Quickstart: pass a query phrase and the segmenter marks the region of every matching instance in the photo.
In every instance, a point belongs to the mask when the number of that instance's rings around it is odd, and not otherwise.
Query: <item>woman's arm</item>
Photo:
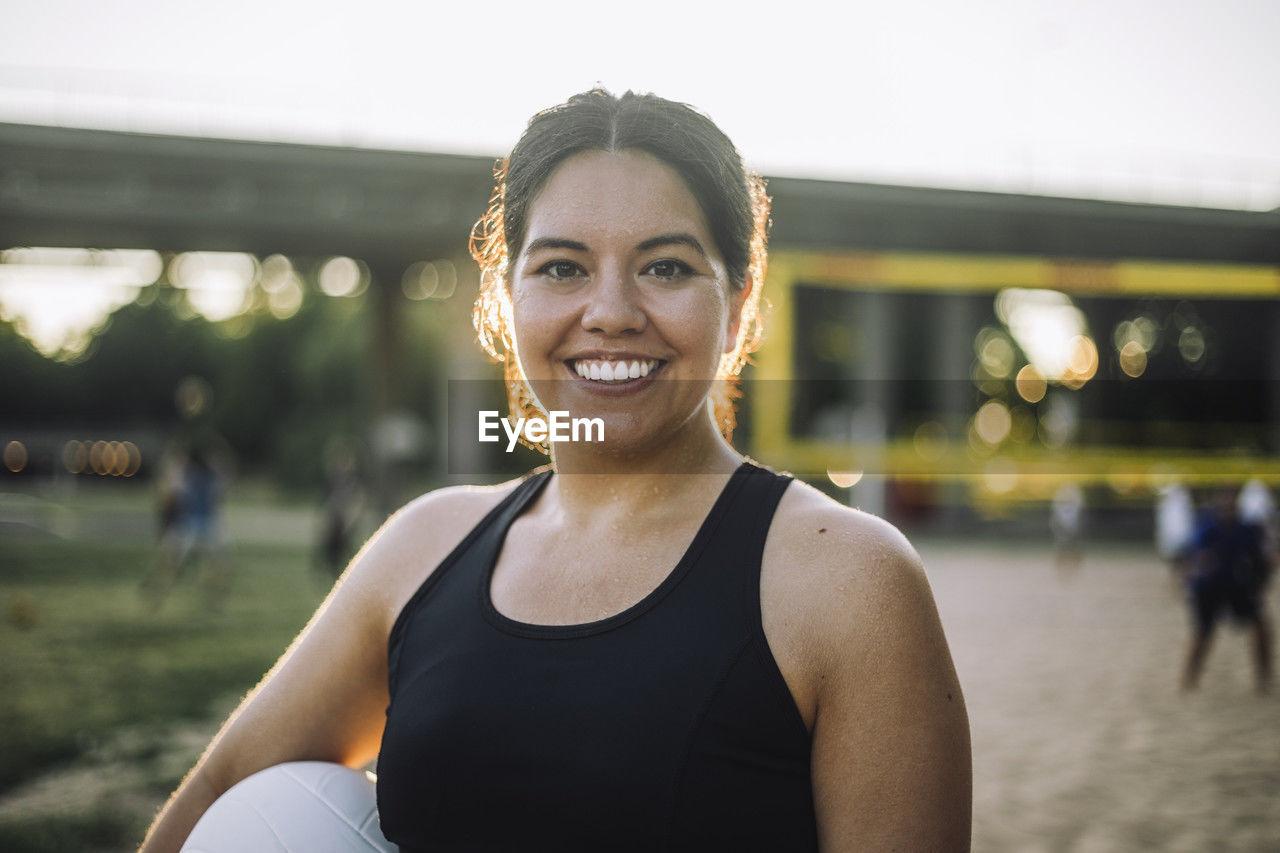
[[[253,773],[279,763],[298,760],[323,760],[358,767],[373,759],[379,747],[387,702],[387,643],[390,627],[404,602],[468,529],[500,498],[498,492],[447,489],[420,498],[393,516],[360,552],[298,638],[234,712],[158,816],[141,848],[144,853],[178,850],[200,817],[223,792]]]
[[[793,521],[771,547],[791,555],[805,613],[798,645],[804,665],[800,679],[812,714],[812,777],[822,851],[902,850],[967,851],[970,846],[972,777],[968,721],[960,688],[924,570],[916,552],[894,527],[876,518],[823,500],[819,506],[799,495],[792,508],[808,504],[807,511],[787,513]]]

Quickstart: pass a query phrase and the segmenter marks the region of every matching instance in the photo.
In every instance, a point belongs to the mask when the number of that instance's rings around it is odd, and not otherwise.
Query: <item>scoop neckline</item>
[[[491,586],[497,562],[511,525],[549,482],[554,473],[548,470],[506,521],[498,534],[496,544],[480,577],[479,596],[482,613],[490,624],[507,633],[524,637],[546,639],[567,639],[605,633],[636,619],[655,606],[676,587],[697,560],[743,481],[757,467],[745,459],[726,482],[682,556],[659,584],[634,604],[617,613],[600,620],[562,625],[525,622],[508,617],[499,611],[492,601]]]

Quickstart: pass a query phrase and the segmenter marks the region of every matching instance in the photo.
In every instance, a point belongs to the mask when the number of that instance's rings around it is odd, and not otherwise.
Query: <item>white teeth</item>
[[[641,378],[648,375],[659,366],[660,362],[656,360],[608,361],[604,360],[598,361],[577,360],[572,363],[572,368],[579,376],[593,381],[618,382]]]

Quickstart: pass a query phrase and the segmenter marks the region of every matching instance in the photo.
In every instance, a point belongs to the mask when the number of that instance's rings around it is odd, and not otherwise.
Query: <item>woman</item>
[[[513,409],[601,418],[605,440],[555,443],[550,467],[498,488],[447,488],[422,497],[398,512],[361,552],[305,632],[230,720],[157,821],[147,850],[174,849],[214,798],[251,773],[281,762],[314,758],[358,767],[378,755],[381,828],[403,849],[955,850],[969,847],[970,779],[968,720],[920,559],[893,527],[743,459],[725,439],[732,426],[731,394],[724,391],[756,339],[768,201],[721,130],[693,109],[663,99],[593,90],[536,116],[499,173],[499,186],[472,242],[483,272],[476,316],[483,344],[504,360]]]

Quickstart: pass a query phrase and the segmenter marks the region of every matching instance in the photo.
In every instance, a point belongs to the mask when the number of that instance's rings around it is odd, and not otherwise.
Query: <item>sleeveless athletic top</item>
[[[810,736],[764,638],[759,599],[760,560],[771,518],[790,478],[744,462],[723,490],[678,565],[656,589],[631,608],[601,621],[561,627],[511,621],[496,610],[489,595],[490,580],[506,531],[551,477],[550,470],[531,474],[478,524],[408,601],[388,638],[390,702],[378,765],[377,799],[382,830],[405,851],[809,851],[818,849],[810,773]]]

